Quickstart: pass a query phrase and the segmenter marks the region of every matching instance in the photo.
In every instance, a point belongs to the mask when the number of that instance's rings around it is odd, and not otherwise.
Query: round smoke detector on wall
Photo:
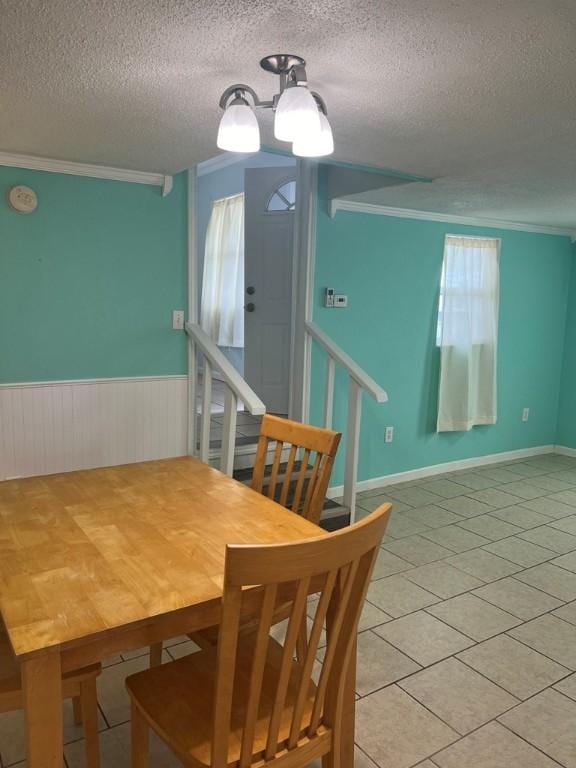
[[[36,210],[38,203],[37,196],[34,190],[26,186],[20,185],[11,188],[8,195],[9,205],[16,211],[22,213],[30,213]]]

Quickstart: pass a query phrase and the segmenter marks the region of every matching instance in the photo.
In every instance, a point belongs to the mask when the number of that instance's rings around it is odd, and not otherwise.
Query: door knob
[[[254,286],[248,286],[246,289],[247,294],[252,295],[255,293],[255,289]]]
[[[246,312],[254,312],[255,308],[255,304],[251,302],[245,305],[245,308]]]

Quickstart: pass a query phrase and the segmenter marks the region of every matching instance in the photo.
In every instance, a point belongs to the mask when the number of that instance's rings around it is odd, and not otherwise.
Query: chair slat
[[[358,568],[358,560],[354,560],[350,565],[343,584],[339,585],[339,600],[332,626],[327,627],[327,645],[322,670],[317,688],[308,734],[312,736],[317,730],[320,723],[326,690],[331,674],[337,646],[337,642],[346,614],[349,598],[352,591],[354,578]],[[345,670],[339,670],[339,674],[343,676]]]
[[[281,717],[283,712],[292,669],[295,649],[301,622],[306,620],[306,607],[310,580],[310,576],[299,581],[286,633],[275,699],[269,726],[268,735],[265,752],[265,759],[270,760],[275,755],[278,745],[278,736]]]
[[[378,554],[378,549],[374,549],[355,561],[357,567],[351,590],[345,608],[346,613],[343,622],[344,626],[356,627],[359,621],[369,584],[370,577]],[[344,668],[347,662],[347,657],[354,640],[354,635],[350,633],[345,633],[341,631],[337,641],[337,645],[334,660],[335,666]]]
[[[262,492],[264,475],[266,463],[266,459],[269,439],[266,434],[261,433],[258,441],[254,467],[253,470],[251,486],[254,490],[260,493]]]
[[[283,447],[283,442],[278,439],[275,449],[271,473],[269,479],[268,498],[273,499],[275,495],[278,475]]]
[[[304,503],[304,509],[309,508],[308,507],[311,502],[316,486],[319,471],[323,456],[319,453],[317,453],[314,461],[311,475],[309,479]]]
[[[310,454],[311,453],[310,449],[306,448],[303,455],[300,468],[299,470],[297,483],[291,509],[295,512],[299,511],[302,494],[307,471]]]
[[[303,714],[319,642],[336,581],[338,571],[334,570],[328,573],[326,581],[320,597],[309,638],[306,656],[303,662],[303,670],[298,693],[295,702],[288,744],[288,749],[293,749],[299,740],[302,727],[302,718]]]
[[[298,447],[297,445],[292,445],[290,449],[285,475],[279,502],[282,506],[286,505],[289,490],[292,479],[292,475]]]
[[[330,675],[325,693],[322,719],[325,727],[330,727],[341,721],[343,709],[343,701],[339,693],[343,688],[348,671],[352,652],[356,653],[356,632],[349,632],[341,630],[338,636],[332,664],[334,673]],[[357,559],[357,568],[351,591],[346,602],[343,626],[357,628],[368,586],[371,573],[378,554],[378,547]]]
[[[253,746],[256,725],[259,707],[263,676],[266,663],[270,629],[272,624],[277,592],[277,584],[272,584],[265,588],[255,646],[250,682],[240,760],[240,768],[248,768],[252,762]]]
[[[218,671],[215,688],[213,720],[212,768],[224,768],[227,764],[228,745],[236,663],[238,633],[241,610],[242,593],[239,587],[228,585],[223,600],[222,621],[219,636],[217,666]]]

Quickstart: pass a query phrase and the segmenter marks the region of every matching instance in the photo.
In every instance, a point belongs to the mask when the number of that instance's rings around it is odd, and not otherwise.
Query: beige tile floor
[[[375,490],[359,495],[359,515],[365,514],[387,499],[394,503],[392,522],[378,560],[360,626],[357,691],[356,765],[365,768],[531,768],[576,767],[576,459],[547,455]],[[124,686],[124,677],[147,666],[146,650],[108,660],[98,685],[103,768],[129,768],[129,712]],[[0,715],[0,766],[24,766],[21,714]],[[66,768],[83,768],[82,729],[74,727],[69,706],[66,710]],[[155,739],[151,767],[170,768],[181,764]],[[195,650],[185,637],[167,643],[165,660]],[[309,612],[313,614],[315,603],[311,598]]]

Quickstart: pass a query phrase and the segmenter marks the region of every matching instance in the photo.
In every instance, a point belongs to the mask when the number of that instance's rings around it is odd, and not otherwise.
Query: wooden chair
[[[325,500],[334,461],[341,437],[340,433],[266,414],[262,419],[251,485],[253,489],[280,503],[318,525]],[[189,634],[190,639],[202,648],[217,645],[219,627],[217,626]],[[155,667],[161,663],[162,643],[156,643],[150,647],[150,664]],[[272,465],[267,467],[266,462],[271,442],[276,442]],[[286,619],[286,612],[278,609],[275,619],[275,624]],[[282,468],[282,453],[287,446],[289,451],[286,467]],[[298,461],[299,451],[302,455]]]
[[[86,768],[100,768],[96,680],[101,671],[101,666],[97,664],[63,674],[62,682],[62,699],[73,699],[75,722],[83,723],[86,748]],[[4,625],[0,619],[0,713],[18,710],[24,707],[19,665],[13,654]]]
[[[227,546],[221,626],[217,648],[210,648],[129,677],[126,682],[132,705],[132,768],[148,768],[150,727],[159,735],[185,765],[194,768],[246,768],[277,763],[278,768],[299,768],[322,756],[325,766],[338,767],[344,702],[342,694],[368,584],[391,507],[387,503],[352,527],[302,542],[264,546],[231,545]],[[307,595],[317,592],[320,600],[309,633],[306,656],[300,662],[293,658],[301,625],[306,626]],[[282,644],[270,637],[276,605],[289,602],[291,609],[286,635]],[[252,634],[240,633],[241,617],[247,610],[258,616],[258,626]],[[319,640],[326,622],[327,642],[323,662],[316,662]],[[316,677],[315,663],[320,667]]]
[[[323,507],[334,461],[341,437],[339,433],[267,414],[263,416],[252,479],[252,488],[287,507],[318,525]],[[266,461],[271,441],[276,443],[272,464],[266,474]],[[285,469],[281,467],[283,450],[289,446],[289,453]],[[298,461],[298,453],[303,454]]]

